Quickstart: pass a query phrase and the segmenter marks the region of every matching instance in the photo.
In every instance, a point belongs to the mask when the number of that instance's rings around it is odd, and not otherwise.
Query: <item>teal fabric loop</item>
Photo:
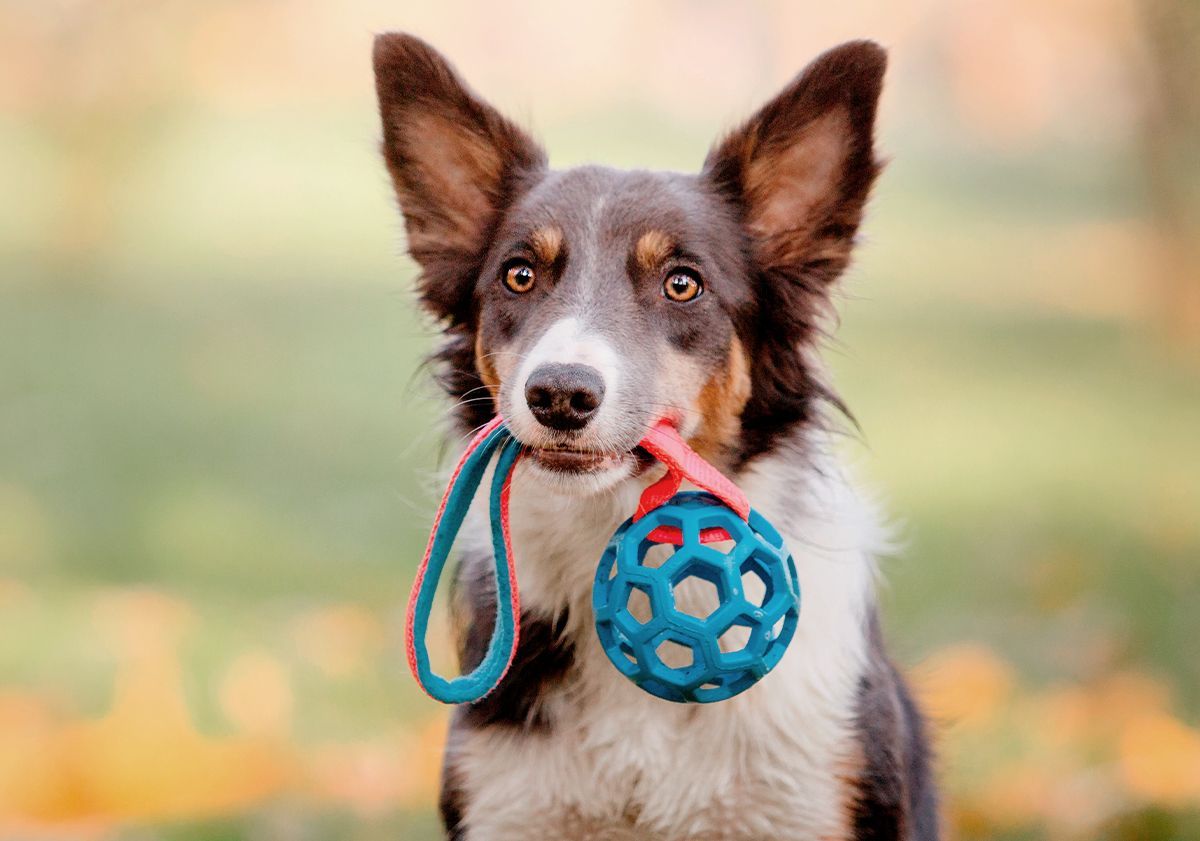
[[[480,700],[497,686],[507,670],[515,650],[519,604],[511,569],[502,510],[504,491],[522,448],[502,424],[489,434],[464,461],[447,494],[444,507],[429,546],[424,570],[410,612],[410,659],[418,682],[432,698],[447,704],[468,703]],[[490,516],[496,586],[496,619],[486,654],[476,668],[467,674],[448,680],[432,672],[426,642],[426,636],[437,586],[452,547],[492,456],[499,451],[490,490]]]

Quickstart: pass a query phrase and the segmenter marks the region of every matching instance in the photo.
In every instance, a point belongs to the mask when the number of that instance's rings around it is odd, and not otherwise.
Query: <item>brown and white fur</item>
[[[825,383],[816,352],[835,281],[847,266],[866,200],[879,169],[872,129],[887,57],[876,44],[855,41],[825,53],[747,122],[714,146],[699,174],[625,172],[597,167],[552,171],[537,143],[471,92],[437,52],[411,35],[385,34],[376,39],[374,56],[386,162],[403,212],[423,305],[443,325],[439,378],[456,405],[456,433],[464,434],[500,411],[531,454],[517,469],[512,494],[512,535],[522,602],[520,650],[502,685],[481,702],[456,709],[446,751],[441,806],[448,838],[472,841],[515,839],[937,839],[935,798],[921,716],[883,649],[876,612],[876,559],[887,543],[879,516],[855,489],[830,444],[828,415],[841,406]],[[662,472],[636,445],[658,415],[671,415],[695,448],[739,483],[753,503],[782,533],[795,557],[805,600],[799,627],[783,662],[760,683],[734,699],[710,705],[674,705],[641,691],[609,665],[593,632],[589,592],[596,564],[612,532],[634,509],[639,492]],[[477,514],[464,531],[454,604],[462,668],[473,668],[486,648],[494,609],[486,523]]]

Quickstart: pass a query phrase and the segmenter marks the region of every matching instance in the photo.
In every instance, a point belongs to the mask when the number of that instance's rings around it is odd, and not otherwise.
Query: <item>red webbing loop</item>
[[[735,484],[691,449],[671,422],[661,418],[650,429],[639,444],[667,467],[667,473],[643,492],[633,519],[638,520],[650,511],[666,503],[677,493],[684,479],[715,496],[744,520],[749,518],[750,505],[746,496]],[[663,526],[654,529],[647,538],[657,542],[682,545],[682,536],[677,528]],[[701,542],[706,543],[732,539],[724,529],[714,528],[701,530]]]

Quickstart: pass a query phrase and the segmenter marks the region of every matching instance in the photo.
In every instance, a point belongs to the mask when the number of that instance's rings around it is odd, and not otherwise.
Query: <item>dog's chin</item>
[[[555,491],[574,496],[589,496],[606,491],[627,479],[642,474],[652,461],[640,448],[622,453],[606,453],[558,448],[527,447],[525,460],[540,480],[544,481]]]

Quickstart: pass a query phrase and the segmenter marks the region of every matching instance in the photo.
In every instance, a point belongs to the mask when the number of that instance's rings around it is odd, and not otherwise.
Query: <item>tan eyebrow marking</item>
[[[635,259],[639,267],[644,271],[651,271],[659,267],[675,251],[675,243],[672,237],[660,230],[652,229],[643,234],[637,241],[634,252]]]
[[[553,264],[557,260],[562,248],[563,236],[561,229],[555,226],[546,226],[533,231],[529,238],[529,243],[539,261],[545,265]]]

